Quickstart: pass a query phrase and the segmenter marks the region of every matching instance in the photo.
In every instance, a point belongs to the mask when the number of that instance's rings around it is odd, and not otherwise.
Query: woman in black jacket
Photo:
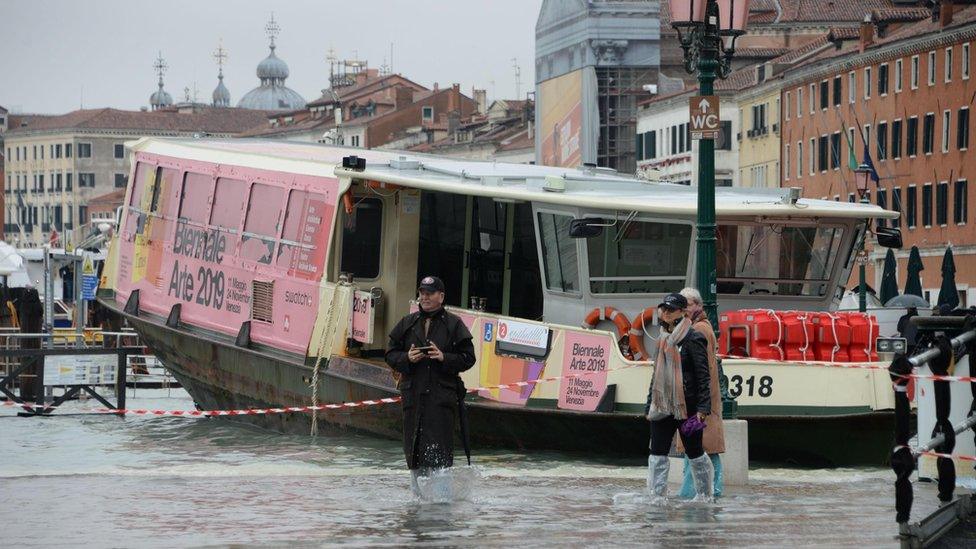
[[[709,370],[706,337],[691,328],[691,322],[683,314],[689,303],[682,294],[675,293],[667,295],[659,306],[659,318],[664,331],[658,343],[658,352],[646,408],[646,416],[650,423],[650,449],[647,484],[652,495],[666,497],[669,464],[668,456],[676,430],[680,436],[691,465],[697,495],[696,500],[711,501],[713,472],[711,461],[704,453],[702,439],[705,418],[711,411]]]

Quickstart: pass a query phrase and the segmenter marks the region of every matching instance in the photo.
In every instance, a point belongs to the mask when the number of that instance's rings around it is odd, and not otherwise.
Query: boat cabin
[[[380,352],[393,325],[408,311],[420,277],[433,274],[445,280],[447,305],[549,324],[578,326],[593,308],[610,306],[632,318],[695,280],[696,187],[644,181],[596,168],[575,169],[451,160],[426,156],[272,141],[147,139],[129,145],[135,155],[120,233],[116,290],[122,298],[139,288],[143,307],[164,317],[180,303],[183,322],[232,335],[247,321],[251,339],[281,350],[312,355],[312,328],[332,304],[320,300],[322,286],[344,280],[373,295],[373,338],[362,350]],[[716,189],[718,294],[720,309],[758,308],[828,310],[838,305],[868,219],[897,216],[874,206],[797,198],[787,189],[720,188]]]

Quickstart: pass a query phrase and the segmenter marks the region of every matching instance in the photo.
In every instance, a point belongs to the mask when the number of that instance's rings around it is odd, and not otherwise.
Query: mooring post
[[[34,409],[34,414],[43,414],[45,410],[44,369],[44,359],[43,354],[39,354],[34,357],[35,364],[34,368],[35,374],[34,382],[35,398],[35,403],[38,407]]]
[[[117,355],[118,359],[117,364],[116,397],[116,409],[120,410],[124,410],[126,406],[126,381],[127,369],[126,367],[127,351],[119,350]],[[121,413],[118,415],[122,417],[125,415]]]

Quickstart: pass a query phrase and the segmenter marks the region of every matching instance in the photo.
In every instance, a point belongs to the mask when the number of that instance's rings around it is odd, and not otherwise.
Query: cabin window
[[[187,172],[184,177],[180,206],[179,217],[184,220],[200,224],[206,224],[208,218],[209,198],[212,186],[212,176]]]
[[[133,207],[142,209],[142,200],[147,186],[152,180],[155,174],[155,167],[140,161],[136,167],[135,178],[130,195],[129,205]],[[79,187],[83,186],[79,180]]]
[[[716,262],[719,293],[732,294],[769,294],[807,296],[822,296],[826,294],[836,255],[844,236],[844,227],[818,226],[788,226],[769,223],[763,224],[719,225],[717,232],[717,253]]]
[[[374,198],[364,198],[357,201],[352,213],[346,217],[343,229],[340,270],[344,272],[351,272],[357,279],[374,279],[379,277],[382,233],[383,204],[381,200]]]
[[[235,232],[239,229],[246,197],[246,182],[238,180],[225,178],[219,178],[216,183],[211,216],[211,225],[221,227]]]
[[[323,228],[330,220],[325,218],[325,196],[298,190],[291,190],[286,210],[281,243],[276,260],[276,266],[293,270],[299,270],[308,275],[320,274],[320,268],[315,253]]]
[[[245,223],[240,255],[243,259],[268,264],[272,263],[274,249],[279,232],[282,215],[282,202],[285,192],[285,188],[259,183],[254,183],[251,188],[250,198]]]
[[[618,293],[666,293],[680,291],[685,285],[692,230],[691,226],[686,224],[618,220],[613,226],[605,228],[601,235],[587,240],[587,255],[590,278],[590,291],[595,294]]]
[[[576,241],[569,236],[569,226],[573,218],[568,215],[545,213],[538,213],[542,258],[547,288],[553,291],[571,293],[579,293],[579,267]]]

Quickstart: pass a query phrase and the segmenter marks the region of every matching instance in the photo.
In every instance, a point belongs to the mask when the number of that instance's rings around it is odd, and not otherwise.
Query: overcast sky
[[[514,57],[521,68],[521,96],[531,89],[534,78],[534,27],[542,0],[164,0],[0,0],[0,104],[13,112],[60,113],[78,108],[113,107],[133,110],[146,105],[157,84],[152,63],[160,49],[169,67],[165,75],[165,89],[178,101],[184,99],[184,88],[196,86],[198,100],[210,103],[218,71],[212,55],[221,39],[230,56],[223,72],[234,103],[258,83],[254,68],[268,53],[265,26],[272,11],[280,29],[276,53],[291,69],[287,85],[308,100],[318,98],[328,79],[327,53],[331,45],[339,57],[365,59],[375,68],[388,61],[393,42],[393,70],[426,86],[461,83],[463,93],[470,95],[472,86],[487,89],[490,98],[514,98],[516,91]]]

